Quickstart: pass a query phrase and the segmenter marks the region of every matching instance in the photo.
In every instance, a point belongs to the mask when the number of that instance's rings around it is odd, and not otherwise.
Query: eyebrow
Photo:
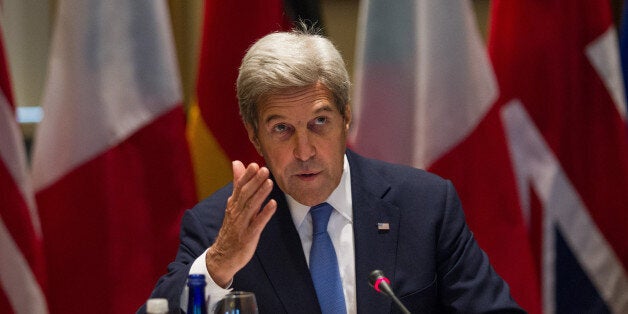
[[[333,112],[335,107],[332,106],[332,105],[326,104],[312,112],[315,114],[319,114],[322,112]],[[265,125],[266,124],[267,124],[273,120],[278,119],[284,118],[285,117],[283,115],[275,114],[269,116],[264,120]]]
[[[317,114],[324,111],[327,112],[332,112],[334,111],[334,107],[331,106],[333,105],[327,104],[326,104],[314,111],[315,114]]]
[[[278,119],[284,118],[283,117],[283,116],[275,114],[273,115],[271,115],[264,120],[265,124],[267,124],[273,120]]]

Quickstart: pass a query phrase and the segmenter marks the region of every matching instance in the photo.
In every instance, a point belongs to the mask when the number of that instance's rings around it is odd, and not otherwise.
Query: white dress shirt
[[[330,216],[327,229],[335,249],[338,260],[339,269],[342,282],[347,312],[351,314],[357,313],[355,269],[355,256],[352,217],[352,207],[350,169],[348,161],[345,154],[342,177],[339,184],[326,201],[335,209]],[[294,223],[300,237],[306,260],[309,266],[309,256],[312,243],[312,219],[309,213],[310,207],[299,203],[290,196],[286,194],[287,203]],[[219,301],[233,289],[223,289],[215,283],[207,271],[205,263],[206,251],[194,261],[189,274],[204,274],[207,279],[206,296],[210,298],[208,309],[211,313]],[[188,291],[187,284],[181,296],[181,308],[187,311]]]

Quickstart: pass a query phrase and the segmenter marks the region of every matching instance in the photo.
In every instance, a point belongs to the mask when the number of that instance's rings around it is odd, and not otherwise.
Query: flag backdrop
[[[622,68],[622,75],[624,84],[624,92],[628,91],[628,74],[628,3],[624,2],[622,10],[621,21],[619,32],[620,55]]]
[[[249,140],[240,118],[235,87],[240,62],[248,47],[261,37],[273,31],[281,30],[286,24],[281,0],[260,0],[238,1],[206,0],[204,10],[205,14],[196,92],[196,98],[190,106],[187,134],[192,154],[197,187],[198,198],[205,197],[232,180],[231,160],[240,160],[246,164],[253,162],[263,163],[263,159],[258,154]]]
[[[36,210],[33,192],[27,170],[27,163],[23,138],[16,119],[7,65],[5,58],[3,44],[0,35],[0,313],[29,313],[38,314],[47,313],[47,305],[45,297],[45,266],[43,256],[40,222]]]
[[[398,1],[373,0],[361,2],[354,100],[354,122],[349,144],[357,151],[376,158],[426,169],[452,180],[461,198],[470,227],[498,273],[508,282],[514,299],[532,314],[541,310],[539,284],[534,265],[533,252],[527,239],[527,232],[519,204],[516,183],[499,114],[493,104],[499,93],[486,50],[479,34],[470,1],[449,0],[445,1]]]
[[[36,132],[33,155],[33,182],[42,225],[49,284],[49,306],[52,313],[132,313],[145,301],[159,276],[164,273],[177,248],[180,219],[184,210],[194,205],[196,201],[191,163],[185,135],[185,116],[166,1],[141,0],[135,1],[61,0],[58,5],[47,78],[42,104],[45,114]]]
[[[236,81],[241,60],[249,47],[258,39],[274,31],[286,30],[291,27],[290,21],[300,19],[310,26],[323,27],[319,0],[256,0],[236,1],[204,0],[204,23],[196,90],[196,94],[190,106],[188,117],[187,136],[192,154],[198,197],[202,199],[232,180],[231,160],[240,160],[247,164],[251,162],[265,163],[250,142],[241,120],[236,95]]]
[[[523,211],[530,224],[534,250],[538,257],[537,266],[543,287],[543,307],[546,313],[628,313],[628,307],[628,140],[625,127],[625,101],[616,31],[613,25],[609,0],[502,1],[494,0],[492,4],[489,50],[501,91],[498,102],[517,179]]]

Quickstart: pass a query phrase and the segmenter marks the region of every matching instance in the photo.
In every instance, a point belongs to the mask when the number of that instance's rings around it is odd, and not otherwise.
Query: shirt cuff
[[[231,286],[233,282],[232,278],[226,289],[216,284],[209,274],[205,263],[207,250],[194,260],[190,269],[189,274],[201,274],[205,275],[206,281],[205,298],[207,302],[207,308],[208,312],[213,313],[218,302],[223,299],[226,295],[232,291]],[[187,283],[182,292],[180,300],[180,307],[183,311],[187,311],[188,299],[189,293]]]

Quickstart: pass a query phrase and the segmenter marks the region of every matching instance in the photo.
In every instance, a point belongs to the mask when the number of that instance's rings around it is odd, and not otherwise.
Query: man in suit
[[[340,54],[328,39],[307,31],[271,33],[252,45],[243,59],[237,83],[240,111],[251,142],[266,161],[267,167],[233,161],[234,181],[185,213],[182,223],[180,248],[175,260],[168,268],[169,272],[159,280],[151,297],[167,297],[172,308],[184,308],[187,300],[186,279],[190,273],[203,273],[207,276],[210,310],[230,289],[255,292],[261,313],[389,313],[397,310],[391,301],[371,288],[367,279],[372,270],[379,269],[390,276],[392,288],[409,311],[419,313],[442,312],[523,312],[510,296],[508,286],[493,270],[486,255],[478,246],[466,224],[461,205],[451,182],[421,170],[365,158],[347,149],[346,139],[351,120],[349,101],[349,78]],[[330,210],[329,221],[322,230],[324,237],[331,240],[331,257],[318,258],[320,247],[314,214],[322,206]],[[319,263],[325,263],[326,271],[316,274]]]

